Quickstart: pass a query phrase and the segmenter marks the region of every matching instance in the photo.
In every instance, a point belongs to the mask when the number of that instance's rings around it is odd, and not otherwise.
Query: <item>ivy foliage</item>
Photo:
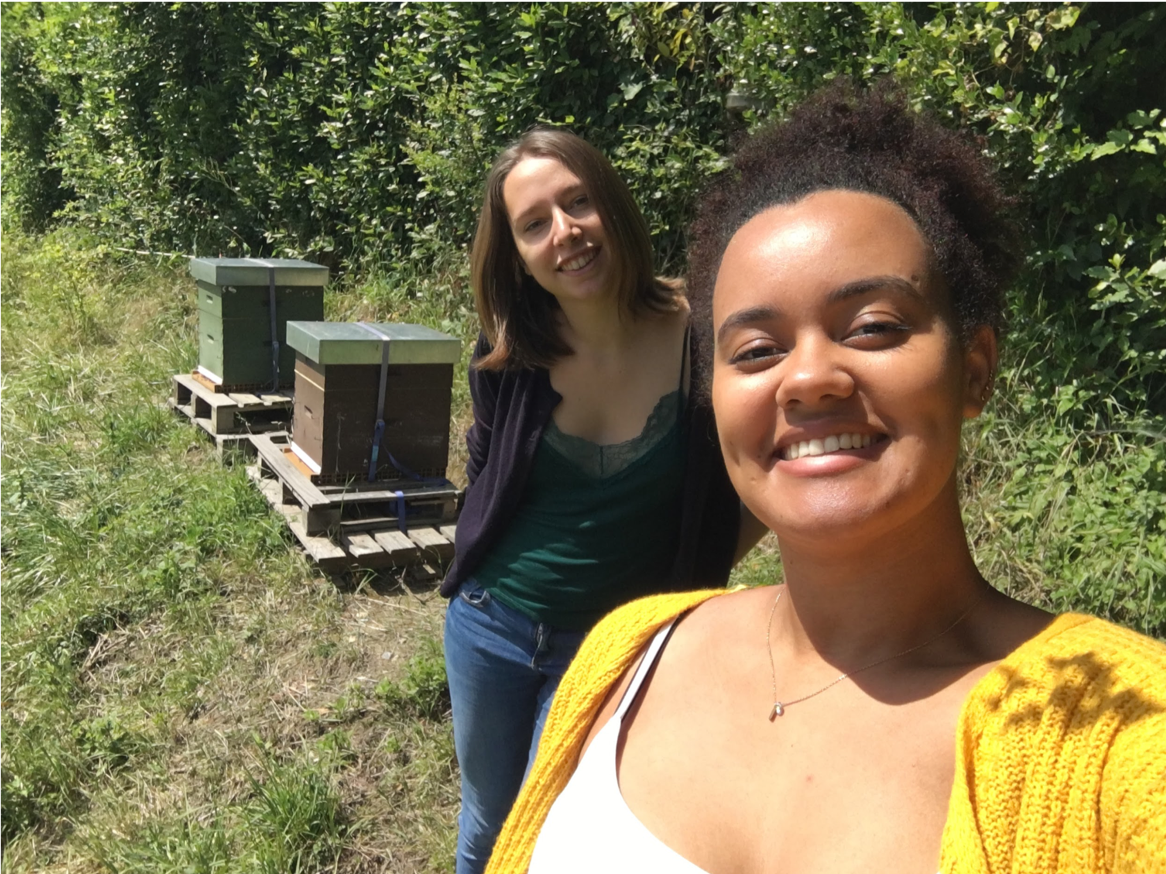
[[[24,230],[42,231],[48,228],[55,214],[74,198],[73,192],[64,185],[60,168],[52,163],[51,152],[55,145],[60,104],[57,90],[36,62],[39,28],[26,26],[14,33],[10,26],[12,15],[8,4],[0,4],[0,22],[0,83],[4,161],[3,192],[6,219],[13,213]]]

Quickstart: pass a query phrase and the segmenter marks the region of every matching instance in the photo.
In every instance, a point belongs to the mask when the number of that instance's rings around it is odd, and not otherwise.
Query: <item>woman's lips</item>
[[[869,447],[874,442],[879,442],[884,439],[883,435],[864,434],[856,432],[844,432],[817,438],[813,438],[788,444],[779,451],[779,458],[790,461],[805,457],[814,457],[842,451]]]
[[[582,269],[594,260],[598,253],[598,249],[592,248],[585,251],[571,259],[562,263],[558,269],[563,272],[571,272]]]

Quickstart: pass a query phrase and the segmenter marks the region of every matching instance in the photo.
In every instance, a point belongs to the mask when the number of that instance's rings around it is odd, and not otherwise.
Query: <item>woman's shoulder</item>
[[[1049,665],[1073,664],[1082,665],[1092,662],[1108,666],[1110,672],[1131,676],[1149,673],[1158,677],[1161,684],[1166,688],[1166,644],[1130,629],[1105,620],[1082,614],[1068,613],[1057,616],[1045,629],[1016,652],[1029,660],[1041,660]]]
[[[589,726],[611,696],[629,678],[625,675],[634,665],[653,635],[660,629],[700,605],[725,593],[725,589],[716,589],[652,595],[628,603],[607,614],[588,634],[559,685],[544,737],[558,738],[559,734],[572,735],[577,742],[583,742],[577,728]],[[543,743],[560,743],[561,739],[548,742]]]
[[[732,589],[720,588],[658,594],[638,599],[616,609],[603,618],[590,633],[577,655],[571,669],[586,677],[618,678],[634,662],[655,633],[661,628],[684,616],[684,637],[704,638],[715,635],[723,622],[727,607],[730,613],[739,597],[754,594],[755,590],[742,591],[739,587]]]
[[[476,381],[480,383],[486,382],[495,384],[512,383],[521,386],[540,386],[545,381],[549,387],[547,368],[538,366],[525,366],[514,364],[481,366],[481,362],[489,357],[494,350],[494,345],[484,332],[480,332],[474,346],[469,363],[469,374],[471,385]]]
[[[1166,781],[1166,645],[1109,622],[1075,613],[1057,616],[1048,626],[996,665],[977,685],[964,707],[957,738],[957,783],[946,838],[953,847],[965,840],[963,850],[981,848],[1007,856],[1019,831],[1040,828],[1048,838],[1075,844],[1099,839],[1098,815],[1103,823],[1101,839],[1115,852],[1125,852],[1129,857],[1113,870],[1143,871],[1146,858],[1156,857],[1166,833],[1162,802]]]
[[[642,656],[656,633],[684,616],[684,634],[689,632],[689,618],[702,613],[709,605],[725,601],[732,589],[709,589],[647,596],[621,606],[604,617],[588,635],[559,685],[546,730],[553,737],[575,731],[581,726],[589,728],[592,734],[607,721],[622,697]],[[579,735],[576,739],[584,748],[590,741]]]
[[[966,758],[967,777],[988,794],[1012,791],[1005,788],[1014,779],[1028,780],[1031,785],[1068,785],[1077,773],[1106,774],[1125,780],[1157,761],[1166,766],[1166,746],[1160,742],[1166,730],[1166,645],[1113,623],[1080,614],[1063,614],[1052,620],[1046,627],[999,662],[978,682],[965,702],[960,721],[958,747]]]
[[[972,715],[988,719],[992,714],[1015,713],[1034,707],[1047,718],[1051,712],[1061,712],[1066,719],[1081,718],[1082,709],[1091,706],[1120,712],[1124,718],[1143,714],[1166,718],[1166,644],[1116,624],[1090,616],[1069,613],[1057,616],[1040,632],[1008,655],[981,681],[968,705]]]
[[[588,637],[588,643],[599,649],[607,649],[614,645],[622,649],[634,641],[640,641],[636,649],[657,630],[664,625],[710,600],[730,593],[728,589],[707,589],[651,595],[632,601],[612,611],[599,622]]]

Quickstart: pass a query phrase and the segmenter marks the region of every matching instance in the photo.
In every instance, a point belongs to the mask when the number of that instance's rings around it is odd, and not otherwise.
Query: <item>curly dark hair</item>
[[[1020,264],[1018,227],[1010,217],[1014,201],[1003,193],[981,146],[966,133],[949,130],[933,119],[909,108],[905,95],[893,81],[885,80],[866,90],[842,78],[806,99],[783,121],[770,125],[748,139],[734,156],[731,169],[713,180],[699,202],[696,219],[690,228],[688,290],[702,360],[712,361],[712,293],[723,254],[735,233],[753,217],[773,206],[794,203],[817,191],[841,189],[871,193],[892,200],[911,215],[934,252],[936,265],[949,289],[959,336],[965,340],[984,324],[999,332],[1003,321],[1003,291]],[[707,390],[707,373],[701,379]]]

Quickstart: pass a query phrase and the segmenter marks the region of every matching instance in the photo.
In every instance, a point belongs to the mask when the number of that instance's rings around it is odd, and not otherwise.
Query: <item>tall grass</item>
[[[965,444],[965,518],[982,572],[1004,591],[1056,612],[1075,610],[1101,616],[1153,636],[1166,637],[1166,418],[1144,410],[1127,410],[1109,394],[1096,389],[1087,397],[1075,397],[1074,382],[1060,374],[1072,370],[1074,337],[1068,330],[1051,330],[1026,312],[1015,312],[995,396],[982,419],[968,426]]]

